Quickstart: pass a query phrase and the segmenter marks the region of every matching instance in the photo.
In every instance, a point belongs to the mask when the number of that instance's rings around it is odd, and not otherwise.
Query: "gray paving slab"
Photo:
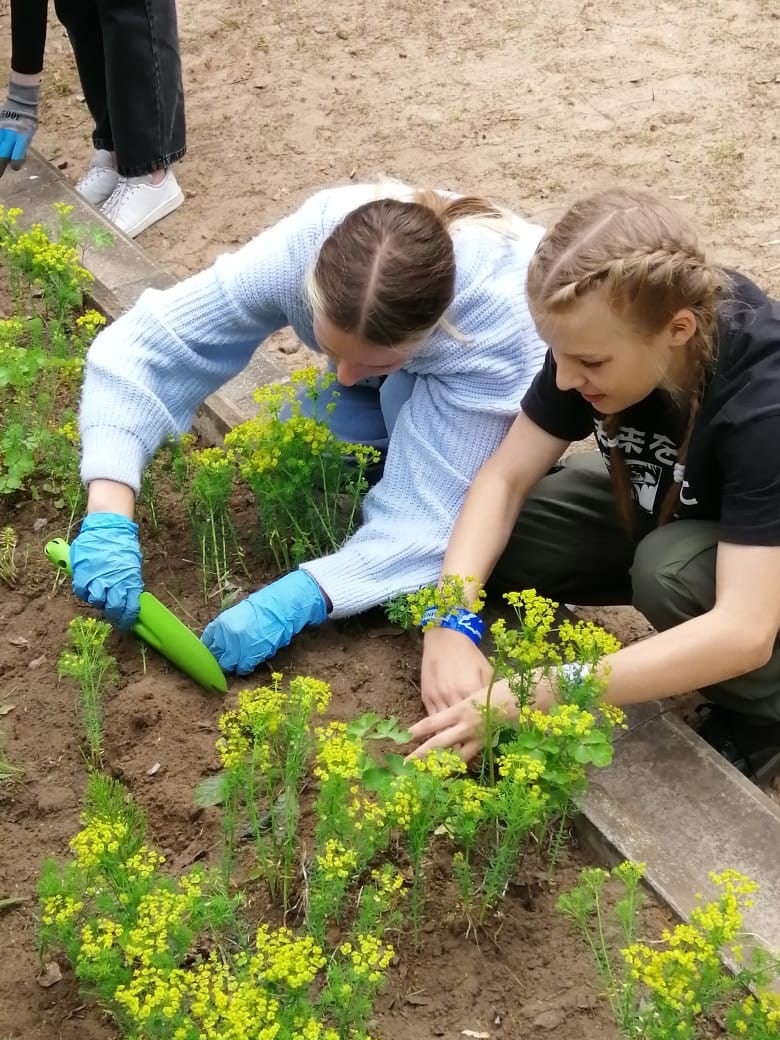
[[[780,952],[780,807],[733,768],[674,713],[645,705],[641,713],[631,713],[629,731],[616,743],[614,763],[607,769],[594,771],[589,787],[580,802],[587,841],[606,858],[644,861],[648,883],[680,917],[687,918],[700,892],[708,899],[715,891],[708,874],[734,868],[760,884],[753,908],[745,913],[745,927],[753,942],[772,952]]]
[[[100,213],[81,198],[64,175],[32,150],[23,169],[19,171],[8,170],[0,180],[0,204],[22,208],[23,216],[19,219],[23,224],[52,222],[52,207],[55,202],[63,202],[73,207],[74,223],[101,228],[113,234],[113,245],[98,249],[87,247],[83,263],[96,279],[92,296],[97,306],[113,319],[131,307],[146,287],[165,288],[176,281],[170,274],[148,257],[138,243],[117,231]],[[259,348],[246,369],[204,402],[194,421],[195,430],[209,440],[219,440],[233,426],[256,413],[257,408],[252,396],[254,389],[269,382],[287,378],[287,371]]]

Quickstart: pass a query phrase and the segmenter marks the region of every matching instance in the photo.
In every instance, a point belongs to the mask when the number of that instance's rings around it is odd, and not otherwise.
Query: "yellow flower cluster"
[[[553,627],[555,620],[555,614],[558,604],[550,599],[538,595],[535,589],[526,589],[519,592],[507,592],[504,597],[510,606],[512,606],[521,618],[525,629],[532,630],[539,641],[546,639]]]
[[[436,608],[439,617],[444,617],[459,608],[464,608],[478,614],[484,605],[486,591],[472,578],[468,577],[464,579],[454,575],[445,575],[437,587],[427,586],[409,594],[407,598],[412,625],[419,626],[426,611],[432,607]],[[467,595],[466,590],[477,585],[476,595]],[[431,621],[426,629],[433,626],[435,622]]]
[[[230,456],[220,447],[214,446],[192,451],[190,457],[194,471],[202,470],[216,477],[223,477],[232,473],[232,466]]]
[[[79,262],[77,250],[72,246],[60,242],[52,241],[42,224],[36,222],[27,231],[15,232],[5,238],[4,249],[11,263],[15,261],[33,278],[38,280],[51,279],[52,275],[66,276],[83,285],[89,284],[92,280],[92,276]],[[9,210],[7,216],[14,212],[14,226],[19,211]]]
[[[611,726],[618,727],[627,728],[626,717],[625,713],[622,708],[616,705],[605,703],[599,703],[598,709],[603,717]]]
[[[128,934],[124,946],[125,956],[131,961],[136,961],[143,967],[151,967],[157,957],[167,955],[169,938],[186,919],[192,910],[196,907],[201,896],[201,881],[196,875],[180,878],[178,891],[156,890],[145,895],[139,902],[135,924]]]
[[[141,880],[148,880],[165,861],[165,857],[147,845],[142,845],[135,853],[125,859],[124,866],[129,879],[134,881]],[[181,883],[186,885],[186,879],[182,878]]]
[[[717,968],[719,963],[717,955],[706,943],[698,942],[694,947],[677,946],[663,950],[654,949],[642,943],[633,944],[622,951],[622,955],[634,981],[646,987],[655,1002],[659,1002],[674,1010],[695,1015],[701,1013],[702,1007],[698,995],[697,983],[705,969]]]
[[[573,704],[554,704],[548,713],[542,712],[529,705],[520,710],[520,721],[531,725],[540,733],[557,738],[583,738],[593,731],[596,725],[596,721],[593,715]]]
[[[418,793],[408,777],[401,776],[396,779],[390,796],[385,807],[387,818],[389,823],[402,829],[408,831],[414,820],[421,811],[422,804]]]
[[[563,656],[566,661],[575,661],[595,663],[604,656],[617,652],[620,648],[621,644],[615,637],[600,627],[591,622],[579,622],[575,624],[568,620],[564,620],[560,625],[558,631],[559,639],[563,649]]]
[[[90,340],[95,336],[98,330],[106,324],[106,320],[105,316],[95,309],[88,309],[76,318],[76,326],[84,335],[85,339]]]
[[[754,882],[735,871],[728,870],[720,874],[711,874],[711,878],[721,891],[719,899],[702,906],[701,901],[691,913],[690,920],[662,933],[662,940],[667,946],[662,950],[641,943],[636,943],[621,951],[632,979],[646,988],[655,1001],[677,1011],[695,1015],[701,1013],[702,1007],[698,983],[705,973],[718,971],[720,967],[719,952],[724,943],[732,943],[739,933],[742,923],[741,908],[751,905],[750,897],[757,888]]]
[[[336,1031],[326,1026],[320,1021],[314,1018],[309,1018],[305,1022],[297,1023],[295,1028],[291,1035],[290,1040],[341,1040]]]
[[[404,884],[404,878],[392,864],[386,863],[378,870],[372,870],[370,875],[376,886],[376,890],[379,895],[392,896],[401,891]]]
[[[460,815],[474,819],[479,819],[483,814],[486,805],[493,796],[492,790],[487,786],[465,777],[458,788],[457,810]]]
[[[99,958],[102,953],[110,949],[121,937],[123,929],[118,923],[107,918],[97,918],[95,929],[88,923],[81,929],[80,938],[81,945],[80,956],[90,959]]]
[[[119,1006],[135,1019],[139,1024],[143,1024],[155,1014],[161,1014],[167,1019],[173,1019],[184,1007],[186,991],[189,980],[188,973],[181,969],[158,969],[148,965],[135,970],[130,982],[125,985],[119,985],[115,991],[114,998]]]
[[[355,943],[347,942],[341,944],[339,951],[348,961],[351,972],[356,976],[366,979],[370,982],[380,982],[394,954],[394,949],[391,945],[383,946],[378,938],[371,934],[356,935]]]
[[[61,928],[66,926],[77,917],[83,908],[83,902],[72,897],[57,894],[42,900],[42,914],[41,918],[43,925],[53,925]]]
[[[253,478],[275,472],[281,462],[288,466],[293,466],[298,462],[295,445],[302,446],[307,455],[320,456],[327,450],[334,449],[341,453],[341,447],[325,422],[299,414],[294,412],[284,420],[280,419],[277,414],[261,414],[235,427],[225,436],[225,446],[237,463],[240,472],[251,486]]]
[[[449,749],[436,749],[421,758],[414,758],[410,760],[412,767],[419,772],[429,775],[435,779],[441,781],[448,779],[453,776],[465,773],[467,767],[462,758],[456,753]]]
[[[355,793],[348,804],[348,814],[352,821],[355,831],[360,832],[367,827],[374,832],[381,830],[386,822],[386,815],[383,807],[371,798],[361,793]]]
[[[538,782],[544,773],[545,763],[524,753],[510,751],[504,754],[499,761],[498,769],[501,776],[515,783],[524,784],[539,791]]]
[[[155,1014],[169,1020],[184,1014],[188,1021],[175,1029],[172,1035],[175,1040],[243,1040],[249,1035],[255,1040],[277,1040],[281,1027],[277,1019],[279,1003],[252,977],[240,978],[235,975],[232,965],[213,956],[190,971],[145,968],[136,972],[128,985],[119,987],[115,994],[118,1004],[141,1025]]]
[[[753,1037],[767,1038],[780,1036],[780,995],[776,992],[765,991],[756,996],[749,995],[738,1007],[730,1022],[732,1029],[739,1035],[749,1034]]]
[[[23,211],[22,209],[15,207],[10,207],[7,209],[0,203],[0,223],[5,223],[9,228],[13,228],[17,225],[18,217],[22,215]]]
[[[254,977],[259,977],[270,983],[282,983],[290,989],[303,989],[313,982],[317,974],[328,961],[320,947],[311,936],[298,937],[290,930],[283,927],[272,932],[267,925],[261,925],[257,932],[256,941],[257,952],[249,961],[250,974]]]
[[[19,352],[19,343],[22,339],[26,331],[26,326],[24,321],[18,316],[13,316],[6,318],[0,318],[0,351],[7,352],[9,357],[15,357],[20,360],[25,356]],[[12,355],[11,351],[17,352]]]
[[[70,420],[62,424],[57,431],[68,443],[76,447],[79,445],[80,439],[79,433],[77,425],[74,421]]]
[[[328,839],[322,853],[316,857],[317,868],[330,880],[340,879],[345,880],[349,879],[357,867],[357,856],[354,850],[346,848],[342,843],[335,839]]]
[[[130,836],[127,821],[96,815],[83,821],[85,825],[81,831],[71,839],[69,844],[79,866],[86,871],[98,866],[107,857],[116,856],[122,844]]]
[[[281,1027],[278,1021],[279,1003],[251,976],[239,979],[235,977],[230,965],[212,958],[194,971],[188,987],[192,1011],[199,1021],[198,1040],[243,1040],[250,1035],[255,1040],[277,1040]]]
[[[219,727],[223,740],[216,746],[223,765],[228,769],[241,763],[253,745],[253,737],[274,736],[284,726],[285,714],[285,695],[278,682],[273,685],[246,689],[239,691],[236,710],[223,713],[219,720]],[[270,764],[270,749],[267,744],[260,742],[253,746],[258,769],[267,769]]]
[[[690,914],[690,924],[704,935],[708,936],[712,944],[719,946],[725,943],[733,942],[739,933],[742,923],[742,911],[753,906],[753,896],[758,888],[757,883],[734,870],[726,870],[720,873],[711,873],[710,878],[720,891],[720,896],[717,902],[702,905],[700,901]]]
[[[361,775],[363,752],[360,740],[349,735],[346,724],[339,722],[331,722],[325,727],[320,727],[316,729],[317,751],[314,774],[318,780],[325,781],[330,777],[336,777],[346,780],[357,780]]]

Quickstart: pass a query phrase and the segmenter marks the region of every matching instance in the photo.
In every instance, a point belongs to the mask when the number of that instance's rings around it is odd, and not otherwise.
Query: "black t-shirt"
[[[721,541],[752,545],[780,546],[780,306],[743,275],[731,272],[731,290],[722,303],[715,346],[716,358],[692,432],[676,518],[696,518],[719,522]],[[685,417],[665,391],[657,390],[623,413],[615,438],[627,464],[637,508],[650,525],[656,520],[673,477],[678,449],[684,435]],[[610,448],[601,417],[576,390],[560,391],[556,385],[556,366],[549,350],[544,365],[524,397],[521,410],[538,426],[555,437],[570,441],[581,440],[593,432],[608,465]]]

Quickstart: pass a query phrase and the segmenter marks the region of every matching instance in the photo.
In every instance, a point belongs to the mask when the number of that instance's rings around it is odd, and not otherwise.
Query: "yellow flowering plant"
[[[317,749],[313,769],[317,790],[315,804],[315,851],[309,871],[306,900],[306,916],[308,928],[317,937],[323,939],[329,926],[340,921],[348,892],[372,861],[387,848],[390,838],[390,827],[383,797],[394,775],[405,770],[403,756],[387,753],[381,765],[366,752],[366,741],[373,738],[405,743],[409,734],[399,727],[396,719],[381,720],[376,714],[368,713],[351,723],[332,722],[316,730]]]
[[[205,599],[216,593],[223,599],[231,586],[231,578],[235,568],[242,558],[237,533],[230,516],[229,505],[234,479],[234,467],[228,454],[221,448],[215,446],[191,451],[189,455],[190,476],[187,482],[186,501],[190,526],[201,564],[202,585]]]
[[[375,870],[367,880],[352,930],[329,950],[308,933],[262,923],[250,934],[240,916],[241,898],[228,896],[218,875],[196,867],[176,879],[164,874],[164,859],[146,840],[146,820],[118,783],[96,772],[89,778],[82,830],[70,841],[71,859],[63,866],[47,861],[39,883],[42,952],[65,952],[83,989],[107,1008],[126,1036],[139,1040],[303,1040],[368,1040],[368,1019],[394,950],[382,938],[395,916],[402,880],[391,867]]]
[[[295,856],[300,794],[305,777],[305,769],[314,747],[311,719],[323,712],[329,703],[330,689],[326,683],[310,677],[293,677],[285,691],[282,686],[282,674],[273,673],[271,685],[240,691],[236,709],[223,714],[219,723],[222,736],[218,748],[223,768],[219,781],[219,799],[223,806],[224,860],[224,879],[229,882],[241,822],[245,820],[255,843],[260,872],[267,884],[272,897],[280,896],[285,911],[289,908]]]
[[[55,205],[57,230],[49,232],[40,223],[23,230],[19,225],[20,210],[0,208],[0,253],[16,313],[0,319],[0,495],[28,490],[36,496],[41,489],[64,501],[74,516],[82,502],[75,444],[62,430],[74,417],[72,402],[81,378],[84,352],[105,319],[98,312],[84,308],[85,293],[91,283],[91,276],[81,263],[77,246],[78,231],[69,222],[70,207]]]
[[[718,897],[706,903],[699,897],[687,921],[663,932],[660,942],[643,942],[636,939],[638,914],[642,904],[640,885],[645,865],[628,861],[609,872],[600,868],[584,870],[577,885],[559,898],[558,909],[571,921],[592,952],[620,1031],[630,1040],[696,1040],[709,1035],[707,1017],[713,1011],[724,1012],[730,1035],[762,1040],[777,1037],[780,1020],[780,999],[765,987],[780,973],[780,960],[756,949],[749,964],[744,962],[741,942],[742,912],[751,905],[757,884],[732,869],[710,875]],[[721,957],[727,948],[741,967],[734,975],[726,969]],[[622,887],[622,895],[611,907],[606,893],[612,880]],[[746,995],[746,987],[754,987],[756,995]]]
[[[323,390],[336,379],[331,375],[324,376],[314,367],[305,368],[292,374],[289,382],[264,385],[254,393],[261,410],[256,417],[232,429],[225,438],[225,446],[240,476],[255,498],[261,541],[281,570],[290,570],[303,561],[338,549],[357,524],[359,506],[368,487],[368,473],[381,457],[374,448],[338,441],[325,420],[335,406],[334,400],[324,407],[318,402]]]
[[[473,578],[464,579],[456,575],[445,575],[437,585],[424,586],[411,593],[398,595],[386,603],[384,609],[389,621],[406,629],[422,625],[424,614],[433,607],[435,614],[423,627],[423,632],[434,626],[437,618],[441,619],[452,611],[462,607],[477,614],[482,610],[485,600],[485,590],[479,585],[475,594],[470,594],[468,590],[477,584]]]
[[[73,679],[79,684],[81,711],[87,742],[87,757],[90,768],[99,768],[102,759],[103,741],[102,701],[109,686],[117,681],[116,659],[106,652],[105,645],[112,631],[110,623],[90,617],[78,617],[72,619],[69,625],[69,633],[72,647],[62,652],[58,661],[59,677]]]

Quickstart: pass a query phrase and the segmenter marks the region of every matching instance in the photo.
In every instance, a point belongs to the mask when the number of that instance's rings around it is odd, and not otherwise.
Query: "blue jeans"
[[[95,148],[116,152],[117,171],[124,177],[142,176],[167,167],[184,155],[186,147],[184,102],[175,0],[55,0],[56,15],[67,31],[73,50],[85,99],[95,124],[92,140]]]
[[[343,442],[364,444],[377,449],[384,455],[401,408],[411,394],[416,376],[400,370],[385,377],[370,378],[350,387],[343,386],[336,381],[329,387],[321,391],[316,404],[302,392],[299,396],[302,414],[323,419],[327,417],[328,425],[335,436]],[[325,409],[330,402],[336,403],[330,415]]]

